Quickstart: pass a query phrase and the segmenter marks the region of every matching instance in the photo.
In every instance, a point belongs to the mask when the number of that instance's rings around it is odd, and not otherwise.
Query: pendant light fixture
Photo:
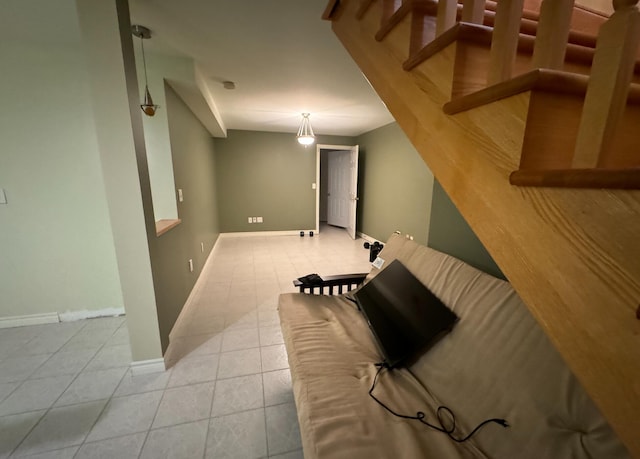
[[[310,113],[302,113],[302,121],[299,129],[297,135],[297,139],[299,143],[305,146],[305,147],[314,143],[315,137],[309,119]]]
[[[139,25],[132,25],[132,31],[133,35],[141,39],[141,47],[142,53],[145,82],[144,101],[140,106],[143,112],[148,116],[154,116],[159,106],[154,104],[150,93],[148,87],[147,74],[146,61],[144,49],[144,39],[148,39],[151,38],[151,31],[146,27]]]

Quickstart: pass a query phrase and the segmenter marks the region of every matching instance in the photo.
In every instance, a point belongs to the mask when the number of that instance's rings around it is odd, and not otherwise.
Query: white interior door
[[[323,167],[327,172],[326,184],[323,184],[323,197],[326,201],[327,206],[326,219],[330,225],[342,227],[346,229],[351,238],[356,239],[356,221],[358,197],[357,192],[358,182],[358,158],[359,146],[317,145],[317,154],[316,183],[320,183],[321,179],[320,169],[321,165],[321,152],[327,156]],[[319,228],[320,202],[320,188],[318,187],[316,193],[316,228]]]
[[[349,214],[347,226],[347,231],[352,239],[356,239],[356,221],[357,205],[359,198],[357,193],[358,187],[358,168],[359,146],[355,144],[348,153],[349,159]]]
[[[344,228],[348,228],[349,224],[350,210],[350,151],[331,151],[328,157],[328,184],[327,207],[327,220],[328,224]]]

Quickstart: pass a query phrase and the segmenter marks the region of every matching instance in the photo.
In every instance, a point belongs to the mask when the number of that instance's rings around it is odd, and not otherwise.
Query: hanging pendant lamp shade
[[[299,143],[305,146],[305,147],[314,143],[315,137],[309,119],[310,113],[302,113],[303,118],[300,127],[297,134],[297,139]]]
[[[149,116],[154,116],[158,106],[154,104],[151,95],[147,86],[145,84],[145,93],[144,102],[140,106],[144,113]]]
[[[146,60],[144,49],[144,39],[148,39],[151,38],[151,31],[146,27],[139,25],[132,25],[132,31],[133,35],[140,38],[143,62],[145,81],[145,88],[144,101],[140,106],[143,112],[148,116],[154,116],[159,106],[154,104],[150,93],[148,87],[147,75]]]

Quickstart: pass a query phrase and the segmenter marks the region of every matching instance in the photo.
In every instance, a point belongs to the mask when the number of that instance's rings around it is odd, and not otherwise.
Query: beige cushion
[[[444,458],[467,457],[517,458],[627,458],[626,451],[509,284],[481,272],[454,258],[394,235],[390,238],[380,256],[388,263],[397,258],[459,316],[460,320],[453,330],[408,368],[381,374],[375,394],[397,411],[408,415],[422,409],[433,422],[436,408],[442,404],[451,408],[463,433],[467,433],[481,421],[491,417],[506,418],[512,427],[507,429],[490,423],[467,443],[455,444],[445,435],[431,430],[415,422],[396,418],[379,407],[367,394],[375,373],[373,363],[382,360],[365,321],[350,302],[338,297],[287,294],[280,297],[280,316],[291,367],[295,395],[306,457],[371,457]],[[374,267],[370,278],[379,272]]]
[[[291,371],[305,458],[339,458],[350,459],[401,458],[412,459],[426,457],[440,458],[483,457],[471,444],[456,445],[440,433],[427,430],[422,426],[391,417],[367,395],[376,370],[372,363],[382,360],[364,319],[351,303],[339,297],[308,295],[295,293],[280,295],[279,310]],[[392,401],[396,408],[410,412],[422,408],[432,418],[433,413],[423,401],[429,394],[406,369],[394,370],[394,384],[388,384],[387,375],[382,376],[375,393],[381,398]]]

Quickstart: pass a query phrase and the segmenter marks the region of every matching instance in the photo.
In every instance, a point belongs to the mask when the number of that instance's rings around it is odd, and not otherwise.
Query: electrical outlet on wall
[[[257,223],[263,223],[263,217],[259,216],[258,218],[257,216]]]
[[[249,224],[253,223],[253,221],[252,217],[248,217],[248,222]]]
[[[253,223],[257,223],[257,217],[252,217]]]
[[[191,259],[188,260],[189,271],[192,272],[193,272],[194,269],[193,260]]]

